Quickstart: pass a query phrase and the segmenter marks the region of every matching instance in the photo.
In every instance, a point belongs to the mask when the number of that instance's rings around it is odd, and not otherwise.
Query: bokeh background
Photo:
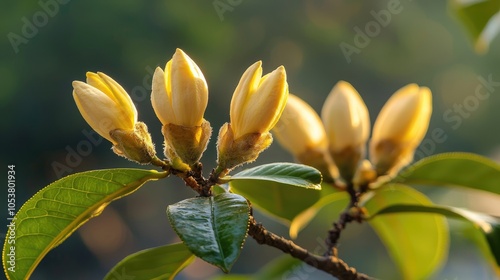
[[[442,152],[459,151],[472,152],[500,160],[499,127],[500,86],[491,87],[490,95],[484,101],[474,97],[481,78],[500,82],[500,42],[497,37],[487,54],[475,54],[470,38],[444,1],[343,1],[251,1],[237,0],[193,1],[42,0],[38,1],[3,1],[0,13],[0,96],[1,166],[16,164],[18,207],[38,190],[62,176],[92,169],[137,166],[111,152],[109,143],[96,137],[80,115],[73,101],[71,81],[85,79],[85,71],[102,71],[114,78],[128,90],[139,111],[139,119],[148,125],[159,152],[163,142],[159,122],[154,115],[150,102],[150,84],[154,67],[163,67],[179,47],[198,63],[208,81],[210,97],[206,115],[217,133],[219,127],[229,119],[230,98],[241,74],[253,62],[261,59],[266,73],[281,65],[286,67],[291,92],[303,98],[319,111],[329,91],[338,80],[346,80],[354,85],[369,107],[372,124],[383,104],[395,90],[411,82],[430,87],[433,92],[434,111],[429,130],[438,129],[445,131],[445,142],[429,141],[419,149],[418,157]],[[98,217],[86,224],[61,245],[49,253],[36,270],[32,279],[101,279],[111,267],[128,254],[177,240],[165,214],[166,205],[196,195],[175,178],[148,184],[132,195],[112,204]],[[401,277],[379,240],[368,226],[352,224],[342,237],[340,250],[342,258],[361,271],[382,279],[397,279]],[[433,279],[492,279],[492,271],[474,244],[469,228],[460,223],[452,222],[450,257]],[[466,207],[500,216],[499,199],[480,193],[428,189],[423,189],[435,202]],[[275,249],[260,245],[248,238],[239,261],[233,267],[233,273],[253,273],[281,253]],[[299,235],[297,242],[312,250],[320,247],[334,217],[324,213]],[[356,27],[365,30],[366,25],[375,20],[373,13],[388,9],[389,2],[398,3],[398,11],[379,29],[374,28],[366,43],[356,45]],[[177,279],[206,279],[222,272],[198,260],[179,275]],[[258,163],[294,160],[276,143],[259,158]],[[279,234],[287,236],[287,227],[257,213],[257,219]],[[207,173],[215,164],[215,133],[203,160]],[[308,269],[301,279],[320,279],[326,275]],[[340,44],[348,44],[359,49],[346,57]],[[6,215],[2,209],[0,218],[5,221]],[[4,237],[6,226],[0,232]]]

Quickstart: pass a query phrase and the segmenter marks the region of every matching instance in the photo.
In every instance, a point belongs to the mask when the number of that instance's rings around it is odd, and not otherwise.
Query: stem
[[[348,280],[362,280],[373,279],[366,275],[357,272],[355,268],[350,267],[342,260],[335,256],[321,256],[313,254],[291,241],[266,230],[262,224],[258,224],[251,215],[248,234],[254,238],[259,244],[265,244],[276,248],[290,255],[295,258],[299,259],[311,266],[323,271],[339,279]]]
[[[151,161],[151,163],[152,165],[160,167],[165,170],[165,168],[169,167],[168,166],[168,163],[160,159],[156,156],[154,156]]]
[[[337,257],[337,250],[336,248],[342,231],[346,228],[347,224],[355,220],[361,222],[360,218],[356,216],[353,216],[351,209],[357,208],[358,201],[359,195],[354,189],[353,185],[349,184],[346,189],[350,196],[350,203],[346,208],[340,215],[339,219],[333,223],[333,228],[328,231],[328,236],[325,241],[328,248],[324,255],[328,257],[329,256]]]

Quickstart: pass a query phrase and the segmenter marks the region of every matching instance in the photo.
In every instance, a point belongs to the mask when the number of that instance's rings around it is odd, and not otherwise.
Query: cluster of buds
[[[354,87],[345,81],[338,82],[333,88],[325,102],[320,117],[307,103],[294,95],[289,96],[285,68],[281,66],[262,77],[262,63],[258,61],[249,67],[243,74],[234,92],[230,107],[230,121],[221,127],[217,140],[218,162],[216,174],[220,177],[239,165],[253,161],[272,143],[271,129],[280,143],[301,162],[315,167],[323,173],[325,181],[333,182],[340,176],[346,182],[369,182],[378,176],[393,174],[412,161],[415,150],[426,134],[432,110],[432,96],[428,88],[410,84],[398,90],[386,103],[375,122],[372,137],[369,144],[369,161],[365,159],[370,130],[370,120],[367,107]],[[209,122],[203,118],[208,102],[208,87],[202,71],[190,57],[178,48],[164,69],[157,67],[153,77],[151,100],[155,114],[161,122],[164,139],[164,154],[171,166],[175,169],[186,172],[198,163],[207,146],[212,130]],[[137,111],[130,97],[118,83],[103,73],[88,72],[86,83],[78,81],[73,82],[73,95],[80,112],[93,129],[113,144],[113,151],[119,155],[143,164],[159,162],[149,133],[145,124],[137,121]]]
[[[190,57],[178,48],[164,69],[158,67],[153,76],[151,100],[155,114],[161,122],[164,139],[164,153],[171,167],[182,172],[190,171],[199,161],[207,146],[212,130],[210,123],[203,118],[208,101],[208,87],[202,71]],[[222,176],[238,165],[255,160],[272,142],[270,131],[278,121],[284,109],[288,96],[288,88],[285,69],[282,65],[274,71],[262,77],[261,61],[250,66],[244,73],[233,95],[230,110],[230,123],[224,124],[220,130],[217,143],[218,151],[218,175]],[[73,95],[79,110],[91,127],[103,137],[113,143],[113,151],[119,155],[140,163],[151,163],[156,164],[160,161],[157,157],[150,135],[145,124],[137,121],[137,111],[130,97],[120,85],[104,73],[89,73],[87,75],[87,83],[77,81],[73,82]]]
[[[360,95],[352,85],[344,81],[340,81],[333,87],[322,108],[321,119],[309,105],[294,95],[289,101],[284,111],[283,116],[274,130],[280,144],[294,155],[298,161],[315,167],[322,171],[327,182],[330,175],[334,180],[337,171],[345,182],[353,182],[359,184],[366,184],[374,180],[377,176],[394,174],[412,161],[416,149],[424,137],[427,131],[432,110],[432,100],[431,91],[426,87],[420,87],[415,84],[410,84],[398,90],[385,104],[375,122],[372,137],[369,144],[370,149],[369,160],[365,160],[367,143],[369,139],[370,129],[370,120],[367,108]]]

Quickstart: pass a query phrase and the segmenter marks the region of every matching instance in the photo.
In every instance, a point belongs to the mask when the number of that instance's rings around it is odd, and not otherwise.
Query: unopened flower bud
[[[155,112],[157,116],[163,124],[174,124],[188,127],[199,126],[202,124],[204,114],[208,101],[208,87],[202,72],[192,59],[180,49],[177,49],[171,60],[167,63],[164,71],[159,67],[156,68],[153,78],[151,101]]]
[[[285,107],[288,95],[288,85],[286,79],[286,72],[282,65],[272,72],[262,77],[261,61],[258,61],[248,68],[243,75],[233,95],[230,108],[230,120],[235,139],[249,133],[265,133],[270,131],[278,121]]]
[[[346,181],[351,181],[360,162],[365,157],[366,143],[369,137],[370,125],[370,121],[367,108],[361,97],[350,83],[343,81],[339,81],[333,88],[325,102],[322,111],[322,118],[329,141],[329,149],[335,163],[338,167],[341,175]]]
[[[221,129],[219,133],[218,144],[218,169],[228,170],[233,168],[238,165],[255,160],[261,152],[269,146],[272,142],[272,137],[269,132],[275,125],[279,119],[285,106],[288,95],[288,85],[286,81],[286,73],[283,66],[278,67],[277,69],[261,78],[262,72],[261,61],[255,63],[246,70],[241,79],[233,95],[230,110],[230,124],[225,124]]]
[[[278,122],[272,131],[278,142],[296,158],[301,163],[315,167],[323,174],[325,181],[332,182],[337,175],[337,171],[328,153],[328,141],[325,130],[320,118],[313,108],[297,96],[290,94],[285,108]]]
[[[378,116],[374,126],[372,138],[370,142],[370,159],[379,175],[382,175],[396,172],[401,168],[412,161],[415,150],[423,139],[427,131],[432,111],[432,95],[430,89],[426,87],[420,87],[415,84],[410,84],[396,91],[382,109]]]
[[[80,112],[89,125],[98,133],[113,144],[113,151],[119,155],[140,163],[150,163],[155,156],[154,146],[145,124],[141,122],[137,122],[137,111],[130,97],[122,87],[118,83],[108,76],[103,73],[97,73],[87,72],[87,83],[76,81],[73,82],[73,96]]]
[[[198,162],[206,147],[211,134],[211,128],[209,123],[203,117],[208,101],[208,87],[202,72],[192,59],[180,49],[177,49],[171,60],[166,64],[165,71],[158,67],[155,71],[153,78],[151,101],[155,112],[157,116],[163,124],[162,131],[165,138],[165,154],[171,161],[178,156],[184,162],[190,165]]]

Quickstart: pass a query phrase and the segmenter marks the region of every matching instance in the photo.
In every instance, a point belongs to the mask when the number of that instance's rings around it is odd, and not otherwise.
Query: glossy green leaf
[[[230,177],[231,182],[242,181],[261,181],[272,182],[304,188],[320,190],[321,186],[322,176],[320,172],[312,167],[300,164],[290,163],[273,163],[271,164],[267,164],[248,169],[238,173]]]
[[[306,227],[313,218],[322,210],[327,207],[331,207],[335,209],[328,212],[332,213],[332,217],[338,217],[342,210],[348,205],[349,199],[349,195],[345,192],[336,192],[327,195],[323,197],[312,206],[302,212],[293,219],[290,225],[289,230],[289,234],[292,239],[295,239],[298,235],[299,231]],[[332,222],[333,220],[336,218],[332,218]]]
[[[425,158],[408,167],[391,181],[395,183],[412,184],[447,185],[453,185],[491,192],[491,193],[500,194],[500,165],[490,159],[470,153],[445,153]]]
[[[400,213],[431,213],[443,215],[450,218],[459,219],[471,222],[478,229],[483,233],[488,243],[490,251],[495,258],[498,266],[500,266],[500,218],[481,213],[474,212],[469,210],[454,207],[444,206],[410,205],[412,204],[396,204],[382,209],[372,215],[371,217],[379,216],[383,214]]]
[[[238,257],[240,253],[247,234],[250,208],[245,198],[236,194],[225,193],[210,197],[197,197],[184,200],[172,205],[168,206],[167,212],[170,223],[180,238],[190,250],[194,254],[205,261],[221,268],[224,272],[228,272]]]
[[[286,224],[290,222],[300,213],[311,206],[319,200],[321,196],[319,189],[321,189],[321,174],[316,169],[304,165],[288,163],[276,163],[263,165],[243,171],[231,177],[230,186],[230,191],[241,195],[248,199],[252,204],[256,208]]]
[[[53,248],[57,246],[67,238],[78,228],[91,218],[99,215],[110,202],[129,194],[135,191],[147,181],[166,177],[166,173],[152,170],[130,169],[111,169],[79,173],[62,178],[39,191],[21,207],[15,217],[15,246],[16,258],[14,272],[10,270],[12,266],[8,263],[11,244],[6,240],[3,253],[3,264],[9,279],[27,279],[45,255]],[[6,236],[11,234],[10,229]]]
[[[230,191],[242,195],[250,201],[253,207],[274,218],[286,224],[288,224],[299,214],[311,206],[319,200],[321,196],[320,192],[315,190],[293,187],[270,181],[262,181],[258,182],[254,181],[234,181],[230,183]]]
[[[449,241],[448,228],[445,218],[439,215],[419,214],[390,214],[378,216],[368,221],[387,248],[390,255],[401,270],[404,279],[427,279],[435,270],[441,266],[447,255]],[[409,187],[398,184],[392,184],[366,194],[362,199],[361,206],[366,208],[368,216],[372,215],[387,207],[397,204],[432,205],[431,201],[423,194]]]
[[[450,9],[466,28],[474,41],[474,44],[476,51],[482,53],[487,51],[490,43],[497,36],[500,31],[500,0],[450,0]]]
[[[127,279],[150,279],[154,280],[167,279],[171,280],[184,268],[192,262],[195,257],[187,247],[182,243],[176,243],[154,248],[143,250],[128,256],[121,261],[109,271],[104,280]]]

